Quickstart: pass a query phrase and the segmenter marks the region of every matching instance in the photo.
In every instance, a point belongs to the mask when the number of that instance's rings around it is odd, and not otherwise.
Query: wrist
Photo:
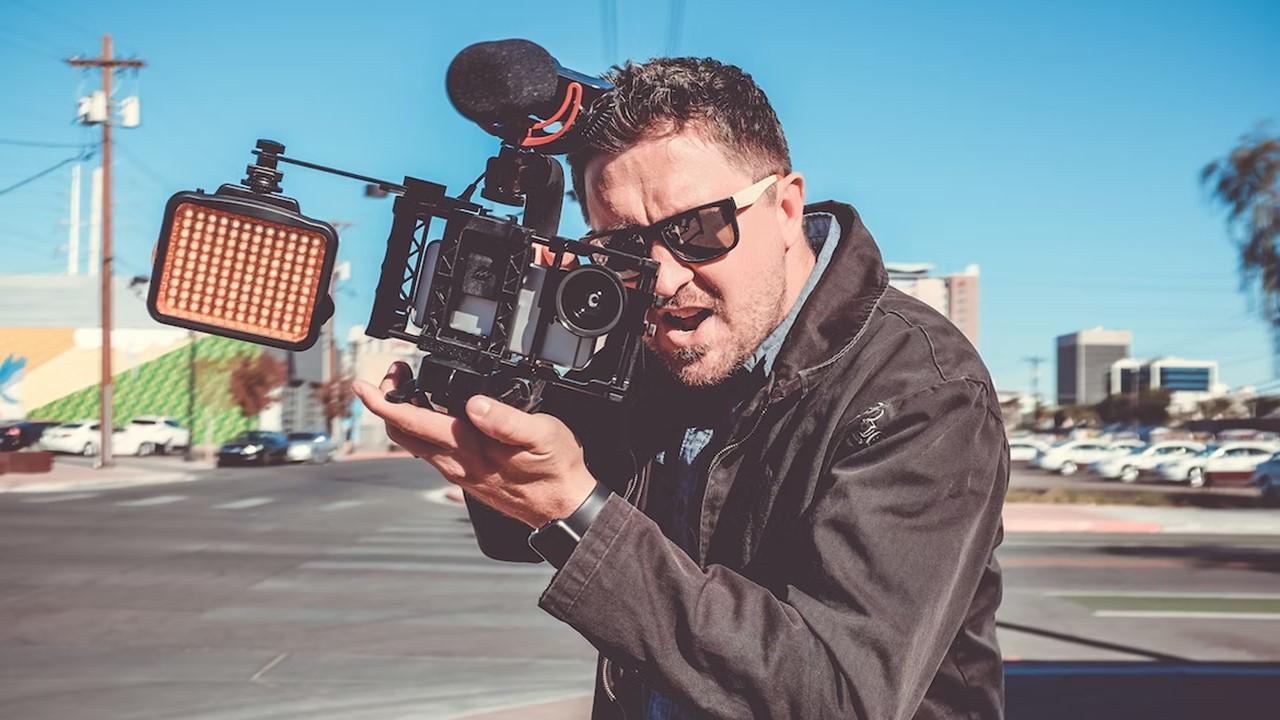
[[[528,542],[531,548],[551,564],[559,570],[567,562],[569,557],[607,502],[612,493],[608,488],[597,482],[592,490],[579,506],[565,517],[552,519],[535,530],[529,535]]]

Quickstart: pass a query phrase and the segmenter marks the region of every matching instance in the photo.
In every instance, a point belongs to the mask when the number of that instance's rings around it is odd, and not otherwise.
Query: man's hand
[[[352,388],[367,408],[385,421],[388,437],[417,457],[428,461],[449,480],[483,503],[534,528],[572,513],[589,495],[597,484],[586,468],[581,447],[568,427],[551,415],[526,413],[484,396],[471,397],[466,406],[467,420],[412,405],[387,402],[384,394],[412,376],[409,367],[400,361],[392,365],[378,388],[357,379]]]

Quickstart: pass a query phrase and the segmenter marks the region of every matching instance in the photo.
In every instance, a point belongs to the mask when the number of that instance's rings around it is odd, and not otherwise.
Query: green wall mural
[[[245,430],[257,428],[257,416],[245,418],[232,402],[228,386],[229,362],[244,356],[254,357],[261,353],[261,348],[251,344],[226,338],[207,336],[198,339],[195,346],[195,398],[193,419],[189,408],[191,351],[189,345],[114,376],[113,420],[117,427],[140,415],[159,415],[172,417],[191,430],[194,444],[220,443]],[[29,418],[67,421],[99,417],[99,386],[95,384],[30,411]]]

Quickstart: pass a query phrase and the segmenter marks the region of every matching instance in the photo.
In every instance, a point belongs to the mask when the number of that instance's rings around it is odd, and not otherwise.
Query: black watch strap
[[[605,505],[612,493],[605,485],[597,483],[592,492],[573,513],[566,517],[550,521],[530,534],[528,540],[529,546],[555,568],[560,569],[566,564],[571,554]]]

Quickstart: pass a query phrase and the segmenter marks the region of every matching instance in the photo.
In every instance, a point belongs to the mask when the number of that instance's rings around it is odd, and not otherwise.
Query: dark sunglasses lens
[[[588,240],[589,244],[623,252],[637,257],[647,257],[648,253],[647,245],[643,238],[637,233],[624,231],[601,236]],[[592,264],[606,267],[617,273],[623,281],[632,279],[638,276],[638,271],[628,265],[626,260],[604,253],[593,253],[590,257]]]
[[[670,220],[660,229],[663,238],[669,248],[691,261],[703,261],[718,257],[734,247],[737,239],[737,228],[731,216],[722,204],[698,209]]]

